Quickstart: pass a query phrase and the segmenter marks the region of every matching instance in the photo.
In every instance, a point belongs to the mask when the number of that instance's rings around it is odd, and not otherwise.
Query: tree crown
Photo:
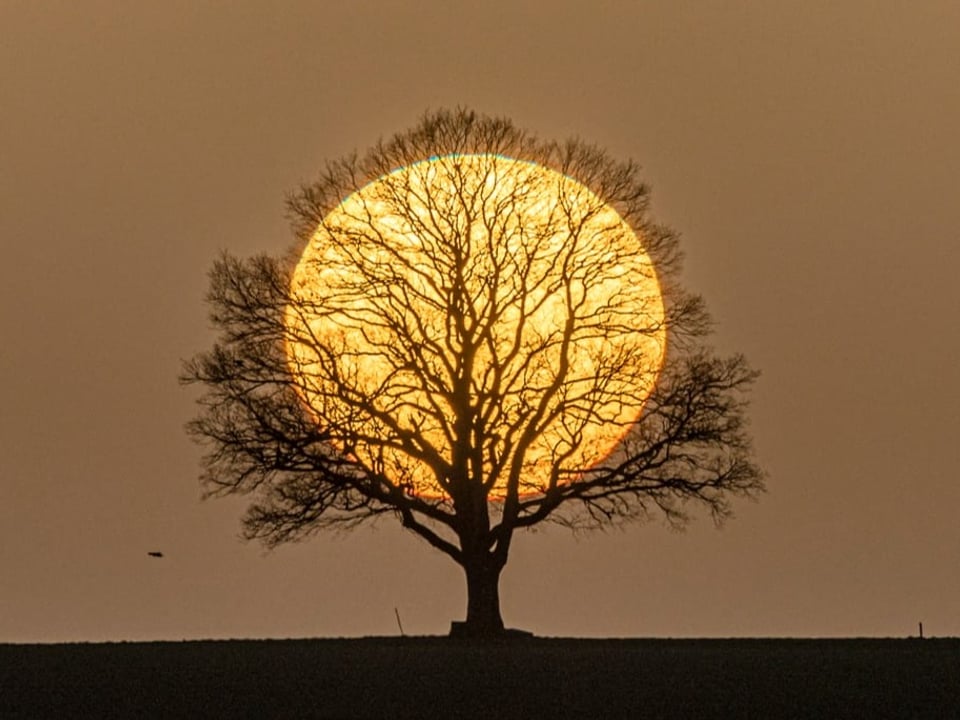
[[[210,446],[204,479],[210,493],[256,493],[245,522],[247,534],[274,543],[300,537],[324,526],[350,524],[391,512],[435,546],[459,560],[472,538],[486,548],[508,547],[512,531],[549,519],[579,526],[638,516],[658,507],[672,522],[683,522],[685,503],[699,500],[719,519],[730,513],[728,496],[761,491],[763,474],[752,460],[742,393],[756,377],[742,357],[718,358],[703,344],[710,322],[701,299],[680,287],[678,237],[649,217],[649,192],[633,162],[615,162],[600,149],[582,142],[547,143],[504,121],[463,110],[428,114],[416,128],[325,167],[316,181],[303,186],[287,203],[299,243],[286,257],[220,258],[211,272],[210,315],[222,334],[212,350],[186,363],[183,379],[203,384],[202,413],[188,428]]]

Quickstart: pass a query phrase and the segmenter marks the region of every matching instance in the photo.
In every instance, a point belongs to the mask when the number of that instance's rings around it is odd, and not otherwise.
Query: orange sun
[[[663,300],[654,268],[640,238],[613,208],[578,181],[538,164],[490,154],[458,154],[432,158],[393,171],[352,193],[324,218],[295,267],[285,320],[289,369],[302,400],[318,422],[329,428],[349,428],[349,447],[340,447],[368,467],[383,470],[394,482],[423,497],[443,497],[442,479],[425,457],[451,459],[455,442],[454,385],[468,372],[470,403],[486,428],[472,469],[491,482],[490,498],[503,498],[510,467],[519,469],[519,494],[543,493],[553,481],[569,482],[608,456],[640,414],[662,364],[666,340]]]

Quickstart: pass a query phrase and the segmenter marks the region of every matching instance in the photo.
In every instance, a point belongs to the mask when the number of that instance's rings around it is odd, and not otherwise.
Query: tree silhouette
[[[469,598],[463,632],[478,637],[503,632],[497,587],[516,531],[550,520],[577,529],[661,515],[677,527],[687,522],[689,505],[704,505],[718,523],[730,514],[730,497],[762,492],[763,473],[753,460],[745,422],[745,393],[756,377],[742,356],[718,357],[704,343],[711,326],[702,299],[679,285],[678,236],[649,217],[649,192],[634,163],[615,162],[600,149],[582,142],[547,143],[505,121],[460,110],[426,114],[417,127],[327,167],[287,202],[299,243],[287,257],[219,258],[210,273],[210,316],[220,335],[212,349],[185,363],[181,380],[202,385],[201,412],[187,430],[208,447],[201,479],[208,495],[249,494],[254,498],[243,520],[245,535],[274,546],[326,528],[349,527],[387,513],[464,568]]]

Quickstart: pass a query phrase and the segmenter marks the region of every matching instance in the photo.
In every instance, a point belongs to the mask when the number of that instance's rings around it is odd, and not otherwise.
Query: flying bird
[[[163,553],[159,551],[148,551],[148,556],[155,558],[161,558],[163,557]]]

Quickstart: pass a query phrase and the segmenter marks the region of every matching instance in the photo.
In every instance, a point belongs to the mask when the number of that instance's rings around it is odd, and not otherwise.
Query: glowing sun
[[[609,456],[640,415],[663,361],[666,338],[663,303],[656,274],[642,240],[615,210],[579,181],[538,164],[490,154],[461,154],[435,157],[394,170],[351,194],[325,216],[295,266],[285,315],[286,349],[292,380],[307,408],[341,452],[410,493],[429,498],[445,497],[451,481],[485,483],[489,498],[504,498],[511,481],[518,495],[547,492],[552,484],[570,482]]]

